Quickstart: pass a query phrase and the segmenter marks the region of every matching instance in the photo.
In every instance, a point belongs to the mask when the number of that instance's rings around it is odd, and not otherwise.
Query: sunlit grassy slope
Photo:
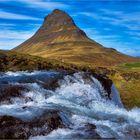
[[[96,43],[92,42],[70,42],[50,44],[45,46],[45,42],[40,44],[34,43],[32,44],[30,41],[31,45],[31,47],[28,43],[24,45],[24,43],[21,48],[16,48],[15,51],[27,53],[34,55],[40,56],[45,58],[54,59],[61,61],[64,61],[68,63],[79,65],[85,65],[104,66],[112,66],[118,64],[137,61],[137,58],[135,58],[122,54],[111,48],[107,48],[103,47]]]

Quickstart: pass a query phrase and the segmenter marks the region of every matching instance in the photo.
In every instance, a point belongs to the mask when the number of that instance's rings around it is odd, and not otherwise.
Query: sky
[[[68,13],[74,20],[77,25],[83,30],[84,30],[89,37],[106,47],[114,48],[123,53],[133,56],[140,56],[140,0],[0,0],[0,49],[8,50],[13,48],[17,46],[33,35],[36,31],[41,25],[45,17],[55,9],[59,9],[64,11]]]

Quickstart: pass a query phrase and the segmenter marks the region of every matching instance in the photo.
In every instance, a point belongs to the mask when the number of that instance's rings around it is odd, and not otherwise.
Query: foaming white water
[[[46,71],[35,71],[31,72],[25,71],[19,71],[15,72],[9,71],[5,73],[5,76],[17,76],[28,75],[26,76],[33,75],[37,75],[46,73]],[[54,71],[49,71],[49,74],[54,73]]]
[[[8,104],[0,104],[0,115],[9,115],[14,116],[20,118],[24,120],[28,120],[39,116],[46,110],[52,108],[60,109],[60,110],[67,114],[70,122],[70,129],[68,128],[60,129],[52,131],[48,136],[31,137],[31,139],[48,139],[52,138],[57,139],[63,139],[70,138],[77,133],[80,133],[79,130],[81,126],[88,123],[91,124],[95,124],[97,128],[96,130],[102,137],[107,138],[128,138],[126,139],[136,138],[140,136],[140,108],[135,108],[129,111],[125,109],[118,106],[114,100],[110,100],[106,98],[107,93],[99,81],[90,75],[85,76],[84,73],[75,73],[77,74],[65,76],[63,80],[59,80],[59,87],[54,90],[54,91],[43,88],[42,86],[36,83],[12,83],[14,84],[23,85],[29,89],[29,91],[23,91],[22,97],[11,98],[12,103]],[[87,132],[81,130],[82,134]],[[118,97],[118,102],[120,102]]]
[[[103,137],[128,138],[131,136],[130,132],[125,130],[127,128],[131,129],[132,125],[136,127],[137,135],[140,133],[140,109],[138,108],[133,109],[129,111],[114,104],[116,103],[111,100],[108,100],[103,96],[107,94],[106,93],[105,91],[98,80],[92,77],[91,78],[92,80],[87,82],[83,80],[80,73],[78,73],[71,77],[72,76],[66,76],[63,81],[60,82],[60,87],[56,90],[56,94],[47,99],[47,103],[53,103],[59,105],[63,108],[64,107],[68,109],[73,114],[72,119],[73,120],[73,116],[76,115],[78,116],[72,122],[75,123],[82,122],[84,120],[85,123],[89,122],[98,125],[97,129],[98,131]],[[82,121],[81,120],[81,118],[85,118]],[[105,131],[103,134],[103,130]]]
[[[28,120],[38,116],[42,114],[45,109],[50,108],[49,103],[48,105],[44,102],[46,102],[46,98],[52,95],[53,93],[53,91],[42,88],[41,86],[36,83],[27,83],[29,84],[21,83],[11,83],[14,85],[23,85],[27,87],[30,91],[22,93],[23,97],[21,98],[17,97],[13,98],[11,98],[11,104],[4,104],[0,105],[0,115],[8,115],[20,118],[24,120]]]
[[[67,99],[77,103],[80,104],[84,103],[86,106],[86,102],[88,104],[94,100],[102,100],[102,95],[106,95],[106,93],[105,91],[97,79],[96,79],[92,77],[86,81],[83,79],[81,74],[79,73],[77,73],[73,75],[75,76],[66,76],[63,80],[59,82],[60,86],[56,91],[57,95],[59,95]]]
[[[60,139],[58,140],[65,139],[73,139],[72,135],[77,133],[74,131],[76,130],[68,129],[60,129],[59,127],[59,129],[52,131],[49,135],[45,136],[41,136],[31,137],[30,140],[48,140],[52,139],[55,140]],[[75,137],[74,139],[76,140]]]

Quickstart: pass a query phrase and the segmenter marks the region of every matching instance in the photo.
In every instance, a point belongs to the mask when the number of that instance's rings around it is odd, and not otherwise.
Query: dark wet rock
[[[58,81],[59,80],[63,78],[63,76],[58,76],[60,77],[56,77],[48,79],[47,80],[46,82],[40,84],[43,86],[43,88],[51,90],[54,90],[59,86]]]
[[[25,86],[19,85],[12,85],[8,84],[10,85],[5,84],[1,84],[0,87],[0,102],[5,101],[9,101],[10,102],[11,97],[21,97],[22,95],[22,91],[28,91],[27,88],[23,87]]]
[[[85,127],[88,129],[86,130],[95,130],[96,129],[96,125],[88,123],[86,125],[85,123]]]
[[[133,136],[134,139],[139,139],[140,138],[140,134],[139,125],[129,125],[131,126],[126,126],[125,130],[123,131],[125,131],[125,135],[129,136],[129,137]],[[136,126],[137,126],[137,127],[136,128]]]
[[[85,133],[85,137],[86,139],[90,139],[95,138],[93,139],[98,138],[102,138],[100,136],[96,131],[96,126],[93,124],[88,123],[86,124],[85,125],[85,131],[84,129]]]
[[[45,135],[46,135],[55,129],[59,128],[63,128],[66,127],[65,124],[63,124],[62,120],[59,114],[59,111],[55,110],[48,110],[48,111],[43,114],[43,115],[38,118],[35,119],[28,122],[29,121],[24,121],[20,119],[10,116],[1,116],[0,119],[0,139],[26,139],[30,137],[30,136]]]
[[[94,77],[98,79],[101,83],[105,90],[108,94],[107,96],[110,100],[111,98],[111,87],[113,83],[112,80],[110,80],[107,76],[103,75],[99,74],[101,75],[94,74]]]
[[[39,117],[35,119],[30,122],[30,127],[33,128],[40,128],[46,126],[46,127],[45,129],[41,129],[44,130],[39,134],[45,135],[49,133],[53,130],[59,128],[63,128],[65,127],[65,123],[64,125],[63,122],[59,114],[59,111],[57,110],[49,110],[47,111]],[[34,132],[37,133],[39,132]]]
[[[116,71],[117,70],[109,69],[108,69],[104,67],[96,67],[93,69],[89,69],[91,68],[87,69],[87,68],[82,70],[86,73],[88,73],[92,75],[92,76],[99,80],[106,91],[108,94],[107,96],[110,100],[111,98],[111,87],[113,83],[111,79],[108,79],[110,78],[106,75],[113,75],[111,76],[115,75]]]
[[[101,139],[101,137],[96,131],[96,126],[93,124],[87,123],[83,125],[76,129],[76,133],[72,134],[72,137],[79,139]]]
[[[107,96],[108,99],[111,99],[111,88],[113,83],[111,79],[110,79],[104,74],[98,74],[94,72],[84,72],[83,79],[87,80],[86,81],[86,82],[90,82],[91,80],[90,76],[93,76],[94,77],[101,83],[105,90],[107,94],[108,95],[104,95]]]
[[[69,71],[62,70],[60,71],[59,69],[60,74],[50,78],[46,78],[48,79],[42,83],[38,83],[40,84],[44,87],[43,88],[51,90],[55,90],[58,86],[59,88],[59,84],[58,81],[62,80],[64,77],[64,76],[69,75],[71,75],[75,72],[73,71],[67,70]]]
[[[26,124],[19,119],[9,116],[4,116],[0,117],[0,139],[15,139],[19,138],[19,139],[23,138],[21,139],[26,139],[28,136],[28,131],[27,126],[25,126]]]
[[[104,95],[107,96],[108,99],[111,99],[111,94],[112,80],[109,79],[106,75],[93,73],[94,72],[85,72],[82,74],[82,78],[86,81],[84,82],[91,84],[89,83],[93,80],[91,80],[91,76],[95,77],[98,81],[99,79],[100,84],[101,83],[105,90],[107,94],[108,95]]]

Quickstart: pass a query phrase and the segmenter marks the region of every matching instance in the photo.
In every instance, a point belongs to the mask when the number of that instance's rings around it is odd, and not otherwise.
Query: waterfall
[[[131,139],[140,137],[140,108],[134,108],[128,111],[123,106],[117,90],[113,84],[111,88],[112,92],[111,100],[107,98],[108,93],[105,90],[101,83],[96,78],[89,74],[82,72],[72,74],[68,75],[60,72],[50,71],[36,71],[31,73],[27,72],[8,72],[1,75],[0,80],[0,84],[1,90],[3,85],[18,86],[22,86],[27,90],[21,90],[21,96],[14,96],[10,97],[10,101],[6,99],[0,102],[0,116],[6,115],[15,117],[20,119],[24,121],[30,121],[34,119],[39,118],[42,114],[48,110],[53,109],[59,110],[59,114],[62,121],[66,126],[65,128],[59,128],[52,131],[45,136],[41,135],[35,136],[30,136],[30,139],[51,139],[49,138],[58,139],[63,139],[72,138],[75,136],[79,136],[79,138],[88,138],[91,134],[87,129],[87,124],[91,124],[96,126],[96,132],[103,138]],[[50,89],[45,85],[49,80],[49,84],[51,79],[56,79],[57,86],[53,89],[54,84]]]

